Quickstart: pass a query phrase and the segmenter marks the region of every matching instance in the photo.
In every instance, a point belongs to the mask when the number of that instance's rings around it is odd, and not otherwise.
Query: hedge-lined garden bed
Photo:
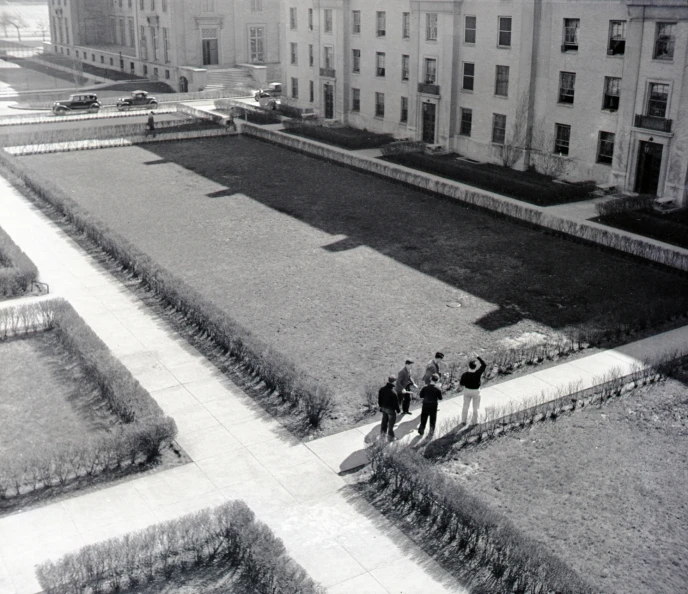
[[[591,199],[591,193],[597,186],[592,182],[569,184],[554,183],[551,179],[533,171],[519,171],[493,164],[468,162],[456,159],[457,155],[430,155],[419,152],[407,152],[386,157],[382,159],[395,163],[444,177],[485,190],[541,206],[549,206]]]
[[[376,148],[388,144],[394,140],[393,136],[389,134],[380,134],[349,127],[337,126],[325,126],[319,121],[310,121],[286,120],[283,125],[288,133],[309,138],[350,150],[354,150]]]
[[[38,271],[36,266],[24,252],[18,247],[7,233],[0,226],[0,299],[15,297],[19,296],[30,290],[33,281],[37,279],[38,275]]]
[[[176,426],[172,419],[165,416],[156,402],[123,365],[110,352],[106,346],[66,301],[59,299],[0,310],[0,339],[5,340],[46,330],[54,331],[61,346],[78,366],[84,380],[96,388],[105,405],[117,418],[120,424],[107,432],[93,435],[73,443],[64,451],[53,449],[30,451],[0,467],[0,508],[10,508],[46,495],[53,489],[62,489],[74,484],[85,486],[102,475],[123,473],[147,466],[158,458],[161,452],[176,436]],[[12,423],[11,419],[4,419],[3,423]]]
[[[180,577],[185,583],[210,566],[218,568],[219,579],[202,581],[201,589],[192,592],[250,592],[256,594],[324,594],[324,589],[313,581],[303,569],[287,555],[284,545],[266,525],[256,519],[254,513],[241,501],[231,501],[216,508],[205,510],[100,543],[88,546],[55,562],[47,562],[37,567],[38,581],[46,594],[65,594],[107,592],[139,592],[146,582],[157,580],[169,583]]]
[[[620,229],[683,248],[688,249],[688,209],[664,214],[656,212],[648,208],[636,210],[627,210],[620,212],[612,212],[598,217],[592,220],[617,229]]]

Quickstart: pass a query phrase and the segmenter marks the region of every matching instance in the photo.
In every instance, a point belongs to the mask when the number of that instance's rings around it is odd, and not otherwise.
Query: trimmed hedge
[[[620,197],[596,204],[596,210],[600,216],[612,214],[624,213],[630,211],[645,210],[651,208],[656,197],[649,195],[639,195],[637,196],[632,196]]]
[[[7,233],[0,226],[0,296],[9,297],[13,297],[21,295],[30,289],[32,282],[36,280],[38,276],[38,271],[36,266],[24,252],[18,247]]]
[[[139,278],[160,298],[183,315],[187,321],[223,348],[226,354],[241,362],[247,371],[264,382],[266,388],[276,393],[282,401],[300,409],[302,413],[314,427],[321,421],[322,415],[313,413],[318,408],[331,409],[332,391],[319,385],[316,380],[297,368],[291,360],[263,341],[192,287],[159,265],[124,238],[109,229],[106,225],[79,206],[68,194],[36,172],[26,168],[15,158],[0,152],[0,164],[19,177],[36,196],[52,206],[72,224],[78,232],[82,233],[134,275]]]
[[[174,439],[177,430],[174,420],[165,416],[157,403],[122,364],[67,302],[63,298],[0,310],[0,339],[43,330],[54,330],[69,354],[77,360],[86,378],[96,384],[111,410],[116,414],[123,424],[111,433],[76,443],[67,451],[34,452],[0,469],[0,507],[10,507],[21,503],[23,495],[57,486],[64,486],[82,479],[151,462],[158,457],[163,447]]]
[[[405,152],[385,157],[389,161],[471,185],[486,190],[535,204],[546,206],[587,199],[591,191],[595,189],[595,184],[555,184],[532,172],[523,172],[490,164],[472,164],[416,152]]]
[[[491,572],[493,579],[500,589],[527,594],[541,594],[546,591],[561,594],[592,594],[596,591],[569,566],[536,541],[519,531],[507,517],[491,508],[466,490],[464,486],[448,477],[411,448],[391,447],[378,442],[367,449],[372,471],[371,483],[386,497],[402,506],[404,512],[412,511],[426,517],[437,537],[463,555],[477,559]]]
[[[375,148],[391,143],[394,139],[391,134],[380,134],[348,127],[334,127],[324,126],[316,120],[310,121],[304,121],[286,120],[284,124],[285,130],[292,134],[302,136],[351,150]]]
[[[176,571],[188,571],[188,567],[216,562],[238,571],[256,594],[324,594],[325,590],[311,579],[301,566],[289,557],[283,544],[266,525],[256,519],[254,514],[243,501],[231,501],[213,509],[208,509],[100,543],[86,546],[74,553],[66,555],[56,562],[48,561],[38,566],[36,572],[39,583],[46,594],[70,594],[90,592],[117,591],[123,588],[134,588],[143,581],[159,575],[168,577]]]

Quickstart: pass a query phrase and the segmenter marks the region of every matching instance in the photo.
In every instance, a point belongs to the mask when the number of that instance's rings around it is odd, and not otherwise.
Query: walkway
[[[440,594],[465,592],[451,576],[364,501],[354,495],[339,475],[311,448],[294,440],[279,424],[155,316],[0,177],[0,209],[2,226],[39,267],[41,281],[49,282],[52,295],[65,297],[161,405],[165,413],[176,419],[179,430],[178,441],[194,462],[0,519],[0,594],[31,594],[41,590],[34,576],[34,565],[92,543],[235,498],[243,499],[284,541],[290,555],[333,594],[396,594],[418,592]]]

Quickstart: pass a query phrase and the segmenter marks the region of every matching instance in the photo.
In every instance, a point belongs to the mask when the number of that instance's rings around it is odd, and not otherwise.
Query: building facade
[[[686,68],[688,53],[688,1],[678,0],[285,0],[283,4],[283,87],[291,102],[314,107],[319,116],[354,126],[437,145],[471,159],[500,163],[522,169],[533,167],[552,176],[572,180],[591,180],[627,191],[671,197],[685,204],[688,167],[688,83]]]
[[[49,51],[101,67],[166,82],[179,91],[196,91],[205,88],[210,79],[209,73],[242,66],[262,81],[279,77],[280,49],[280,0],[49,0],[51,39]]]

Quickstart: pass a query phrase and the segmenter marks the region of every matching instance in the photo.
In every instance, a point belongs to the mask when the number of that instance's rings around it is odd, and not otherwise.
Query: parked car
[[[155,109],[158,105],[157,99],[153,96],[148,94],[148,92],[140,90],[131,91],[130,97],[122,97],[117,100],[117,109],[121,111],[129,109],[139,108],[150,109]]]
[[[266,94],[271,97],[280,97],[282,93],[282,84],[278,82],[274,82],[269,84],[267,88],[263,89],[259,89],[254,95],[254,97],[258,102],[262,96],[263,98]]]
[[[52,111],[57,115],[62,115],[68,113],[81,111],[94,112],[98,111],[101,106],[98,100],[97,95],[89,93],[90,94],[75,94],[70,96],[68,100],[59,101],[53,102]]]
[[[278,109],[281,100],[268,93],[264,92],[258,92],[255,97],[259,104],[261,108],[274,110]]]

